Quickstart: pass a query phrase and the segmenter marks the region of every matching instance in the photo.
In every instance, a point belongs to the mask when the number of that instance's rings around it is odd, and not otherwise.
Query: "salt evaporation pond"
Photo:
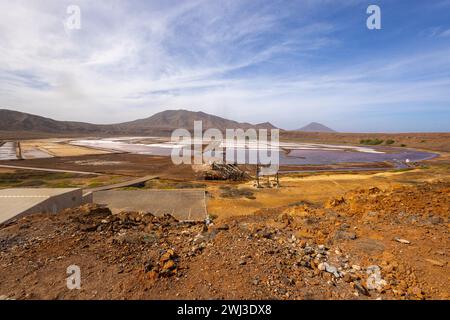
[[[13,160],[17,159],[16,152],[16,143],[14,142],[5,142],[4,144],[0,146],[0,160]]]
[[[97,139],[93,139],[79,140],[71,141],[70,144],[80,146],[88,147],[96,149],[100,149],[113,151],[147,155],[170,156],[172,151],[172,147],[176,147],[174,144],[166,143],[145,144],[128,142],[130,140],[135,140],[136,136],[132,138],[122,138],[125,140],[119,140],[119,138]]]
[[[375,147],[331,145],[321,144],[299,143],[280,143],[280,147],[273,147],[268,144],[270,152],[279,153],[280,165],[325,165],[341,163],[361,163],[386,162],[393,162],[397,163],[407,161],[416,162],[430,159],[438,155],[434,153],[419,151],[404,148],[386,147],[379,148]],[[146,137],[130,137],[126,138],[91,139],[71,141],[70,143],[74,145],[89,147],[136,154],[166,156],[170,156],[174,148],[181,149],[183,145],[168,141],[148,144],[136,142],[133,142]],[[258,151],[258,146],[250,143],[246,150],[246,162],[254,165],[257,162],[249,160],[249,150]],[[237,150],[245,148],[245,145],[238,145]],[[221,146],[227,146],[229,142],[224,142]],[[215,156],[221,158],[220,153]]]
[[[359,163],[382,162],[388,161],[389,162],[395,162],[399,161],[402,162],[408,160],[414,162],[422,161],[433,158],[438,155],[433,153],[404,149],[393,149],[388,152],[378,153],[359,152],[347,151],[314,150],[294,150],[290,151],[283,161],[287,164],[321,164],[344,163],[355,162]]]

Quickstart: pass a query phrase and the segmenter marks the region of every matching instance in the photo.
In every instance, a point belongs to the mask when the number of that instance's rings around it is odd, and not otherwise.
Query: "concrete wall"
[[[207,218],[207,214],[205,194],[205,190],[201,189],[180,189],[168,190],[148,189],[146,190],[128,190],[102,191],[94,192],[94,203],[108,206],[113,213],[118,213],[124,211],[136,211],[149,212],[157,216],[165,214],[170,214],[180,221],[202,221]]]
[[[19,218],[32,213],[46,213],[55,214],[64,209],[77,207],[92,199],[83,199],[82,190],[80,189],[68,189],[57,193],[58,189],[51,189],[53,194],[46,196],[23,195],[22,198],[18,197],[13,197],[4,199],[1,201],[7,201],[9,211],[0,215],[0,223],[8,222],[10,220]],[[29,203],[29,205],[21,206],[25,203]],[[33,193],[32,189],[29,193]],[[17,205],[14,204],[18,201]],[[18,191],[19,195],[20,191]]]
[[[83,194],[83,204],[92,203],[93,201],[93,192],[89,192],[85,194]]]
[[[82,189],[75,190],[65,193],[59,195],[55,195],[47,199],[35,206],[29,209],[22,213],[23,215],[40,212],[41,213],[51,213],[55,214],[62,210],[67,208],[71,208],[79,206],[83,204]]]

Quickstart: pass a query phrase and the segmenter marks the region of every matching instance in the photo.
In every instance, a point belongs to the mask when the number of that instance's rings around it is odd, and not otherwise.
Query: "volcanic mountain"
[[[80,122],[64,121],[60,121],[40,116],[6,109],[0,109],[0,131],[21,131],[38,132],[61,133],[69,133],[76,132],[81,133],[102,131],[107,129],[109,125],[98,125]]]
[[[78,134],[111,134],[170,135],[173,130],[178,128],[193,129],[194,121],[202,121],[203,129],[216,128],[220,130],[241,128],[244,129],[252,128],[259,129],[270,129],[277,128],[268,122],[259,124],[241,123],[236,121],[230,120],[202,112],[195,112],[184,110],[168,110],[157,113],[150,117],[122,123],[101,125],[82,122],[64,121],[60,121],[36,115],[4,109],[0,109],[0,131],[40,132],[45,133]]]
[[[240,128],[244,129],[251,128],[258,128],[272,129],[277,128],[268,122],[254,125],[249,123],[242,123],[238,122],[202,112],[194,112],[186,110],[166,110],[147,118],[119,124],[118,126],[126,131],[132,128],[145,130],[147,128],[158,128],[163,129],[167,128],[171,130],[175,128],[181,128],[192,129],[193,127],[194,121],[202,121],[203,129],[214,128],[221,130],[236,128]]]
[[[336,132],[336,131],[322,124],[315,122],[313,122],[301,128],[296,130],[296,131],[311,132]]]

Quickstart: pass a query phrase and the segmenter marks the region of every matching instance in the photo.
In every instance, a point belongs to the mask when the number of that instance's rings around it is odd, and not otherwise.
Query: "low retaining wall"
[[[5,223],[12,219],[16,219],[29,214],[36,213],[48,213],[55,214],[64,209],[78,207],[90,199],[83,199],[82,190],[73,188],[55,189],[44,188],[40,189],[27,189],[19,188],[17,189],[8,189],[0,190],[0,223]]]

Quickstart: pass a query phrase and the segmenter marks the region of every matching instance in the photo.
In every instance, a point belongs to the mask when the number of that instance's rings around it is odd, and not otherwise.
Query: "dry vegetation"
[[[377,133],[330,133],[310,132],[288,131],[281,132],[281,139],[291,141],[311,142],[320,143],[350,144],[355,145],[359,144],[380,145],[388,145],[393,146],[414,148],[442,152],[450,152],[450,133],[397,133],[393,134]]]

